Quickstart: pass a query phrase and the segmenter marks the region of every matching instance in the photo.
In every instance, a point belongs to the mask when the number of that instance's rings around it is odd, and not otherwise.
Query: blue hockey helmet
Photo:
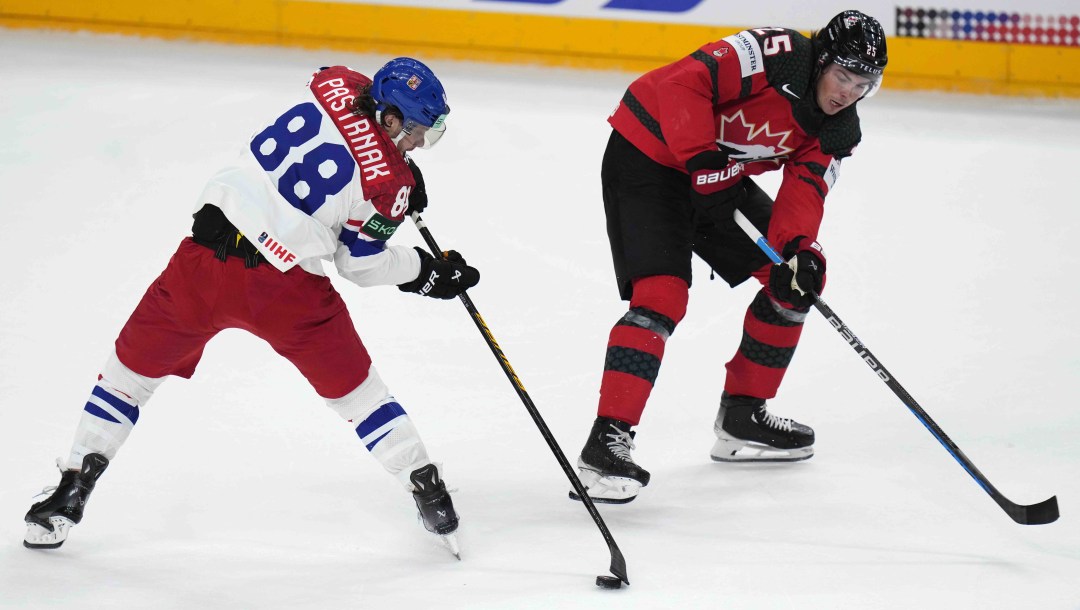
[[[427,66],[418,60],[406,57],[399,57],[390,61],[377,71],[372,79],[371,94],[377,103],[376,110],[386,112],[392,107],[401,113],[403,121],[403,133],[415,136],[423,136],[422,148],[429,148],[439,140],[445,131],[446,115],[451,111],[446,101],[446,93],[440,81]]]

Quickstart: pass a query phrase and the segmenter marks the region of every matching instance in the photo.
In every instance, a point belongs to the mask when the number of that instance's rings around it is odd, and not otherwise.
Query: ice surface
[[[457,493],[463,561],[456,561],[415,522],[414,505],[289,364],[252,336],[228,330],[211,343],[193,381],[169,380],[143,410],[138,427],[95,491],[84,521],[59,552],[31,552],[21,547],[22,517],[33,494],[58,480],[52,459],[66,454],[79,412],[120,327],[189,228],[193,202],[209,175],[241,150],[255,126],[298,95],[313,68],[340,62],[371,73],[386,57],[0,29],[0,200],[3,212],[0,317],[0,457],[0,607],[398,608],[1080,608],[1078,351],[1080,112],[1077,102],[882,92],[862,108],[864,140],[831,194],[821,239],[830,257],[828,301],[1001,491],[1021,504],[1059,495],[1061,521],[1037,528],[1014,525],[818,315],[809,319],[801,348],[773,410],[816,427],[817,455],[806,463],[775,466],[715,464],[708,457],[724,364],[736,348],[752,285],[730,290],[698,263],[688,316],[676,332],[638,435],[636,457],[654,476],[637,502],[599,508],[625,555],[632,587],[603,592],[593,582],[608,566],[608,549],[582,505],[567,501],[568,482],[461,305],[335,281],[384,378],[412,416]],[[624,310],[613,284],[598,185],[607,116],[634,75],[435,61],[453,107],[447,136],[435,150],[418,152],[433,203],[424,217],[443,247],[460,249],[483,273],[472,297],[570,460],[575,460],[594,415],[607,332]],[[420,236],[406,225],[393,240],[420,245]]]

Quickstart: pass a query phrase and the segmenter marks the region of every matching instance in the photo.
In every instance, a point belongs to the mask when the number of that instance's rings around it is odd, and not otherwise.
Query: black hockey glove
[[[774,265],[770,272],[770,290],[773,297],[802,309],[810,307],[815,301],[811,293],[820,294],[824,286],[826,265],[823,249],[815,240],[799,235],[785,246],[782,255],[788,262]]]
[[[420,256],[421,270],[416,279],[398,286],[400,290],[440,299],[452,299],[468,289],[478,284],[480,276],[478,270],[468,265],[459,253],[452,250],[444,253],[444,259],[435,259],[423,249],[417,247],[416,250]]]
[[[716,221],[722,223],[731,223],[738,199],[744,191],[741,185],[740,165],[736,164],[729,168],[729,156],[721,150],[701,152],[688,161],[686,167],[690,176],[691,190],[691,200],[695,207],[704,211]]]
[[[426,192],[426,187],[423,176],[415,162],[411,158],[407,156],[406,161],[413,176],[415,181],[415,185],[411,191],[408,200],[408,207],[406,212],[406,216],[411,216],[414,212],[421,213],[425,210],[428,204],[428,198]]]

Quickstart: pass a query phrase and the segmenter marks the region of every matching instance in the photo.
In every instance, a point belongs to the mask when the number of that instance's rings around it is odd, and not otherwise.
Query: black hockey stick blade
[[[998,494],[994,498],[1000,507],[1018,524],[1031,525],[1038,525],[1051,523],[1059,519],[1059,510],[1056,496],[1032,505],[1019,505]]]
[[[612,543],[608,546],[611,553],[611,563],[609,571],[627,585],[630,584],[627,576],[625,560],[619,548]]]

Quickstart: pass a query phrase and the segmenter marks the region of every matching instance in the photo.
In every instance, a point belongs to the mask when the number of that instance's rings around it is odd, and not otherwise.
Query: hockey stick
[[[559,464],[605,539],[611,555],[610,572],[622,582],[629,585],[624,558],[613,537],[591,499],[540,414],[473,302],[466,292],[462,292],[459,297],[499,363]],[[410,216],[435,257],[443,257],[441,249],[417,211]]]
[[[1058,519],[1059,513],[1056,496],[1032,505],[1021,505],[1011,501],[998,491],[906,390],[857,337],[851,330],[819,296],[811,292],[814,299],[813,305],[826,319],[840,335],[880,378],[965,470],[1016,523],[1028,525],[1050,523]],[[736,210],[734,216],[737,223],[765,254],[777,265],[785,262],[769,244],[764,236],[740,211]]]

